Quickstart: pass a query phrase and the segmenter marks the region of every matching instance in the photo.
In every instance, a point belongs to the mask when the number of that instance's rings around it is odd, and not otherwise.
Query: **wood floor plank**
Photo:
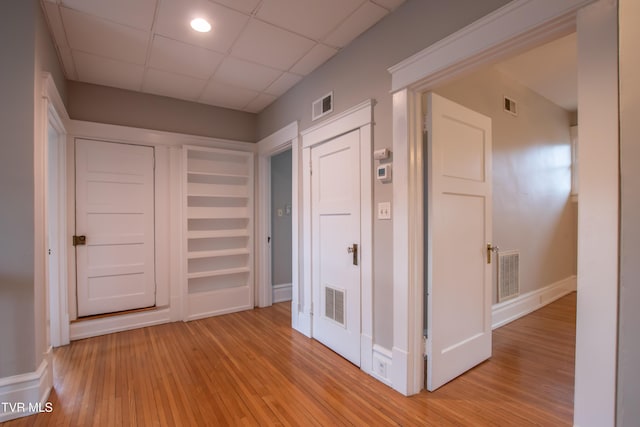
[[[5,423],[6,427],[23,426],[165,426],[236,425],[327,426],[350,425],[455,426],[559,426],[572,425],[575,340],[575,292],[544,308],[494,331],[492,358],[432,393],[424,392],[412,397],[404,397],[366,374],[316,341],[310,340],[290,328],[290,304],[282,303],[266,308],[185,323],[178,322],[77,341],[54,351],[54,388],[49,399],[55,411],[22,418]]]

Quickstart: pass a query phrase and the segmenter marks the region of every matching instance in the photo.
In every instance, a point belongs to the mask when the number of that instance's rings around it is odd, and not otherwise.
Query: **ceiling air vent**
[[[333,110],[333,92],[330,92],[312,103],[312,122],[332,112]]]
[[[513,115],[516,116],[518,115],[517,105],[516,101],[508,97],[504,96],[504,101],[503,105],[504,111]]]

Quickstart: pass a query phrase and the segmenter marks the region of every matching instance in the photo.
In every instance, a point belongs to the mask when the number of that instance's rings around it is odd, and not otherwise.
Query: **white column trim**
[[[48,148],[47,144],[49,123],[59,136],[55,142],[57,149],[58,185],[58,194],[57,212],[59,235],[57,247],[52,249],[57,251],[58,269],[58,280],[54,283],[49,283],[48,258],[44,264],[46,268],[40,273],[44,278],[43,282],[47,288],[48,296],[49,313],[50,335],[47,339],[47,343],[55,347],[68,344],[69,339],[68,280],[67,260],[68,256],[66,240],[67,234],[67,201],[66,192],[67,168],[66,163],[67,155],[66,151],[67,125],[69,121],[69,117],[53,79],[50,73],[44,72],[42,76],[42,136],[42,153],[43,157],[42,168],[35,167],[35,182],[43,182],[43,186],[37,190],[42,194],[36,194],[36,200],[41,200],[44,204],[41,209],[36,209],[35,213],[36,235],[41,236],[40,244],[36,246],[36,251],[43,253],[47,251],[47,238],[48,228],[53,224],[48,224],[47,199],[46,189],[48,184]],[[45,227],[41,228],[36,225],[47,223]]]

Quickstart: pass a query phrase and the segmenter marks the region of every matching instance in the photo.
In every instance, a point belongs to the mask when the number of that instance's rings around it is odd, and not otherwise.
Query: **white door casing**
[[[311,148],[312,247],[313,329],[314,337],[356,365],[360,367],[360,259],[355,245],[360,245],[360,131],[356,130]]]
[[[428,201],[427,238],[432,240],[427,246],[428,331],[427,344],[427,389],[432,391],[491,356],[491,266],[488,258],[487,243],[491,242],[491,218],[492,196],[491,167],[491,119],[432,93],[427,93],[427,169]]]
[[[76,245],[77,269],[77,294],[78,316],[85,316],[153,306],[155,302],[154,194],[154,147],[103,142],[76,138],[76,235],[86,235],[86,245]]]

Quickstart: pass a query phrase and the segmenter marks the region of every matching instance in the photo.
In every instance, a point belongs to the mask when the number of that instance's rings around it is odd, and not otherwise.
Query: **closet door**
[[[77,300],[78,316],[87,316],[155,306],[155,258],[154,215],[154,149],[150,147],[82,139],[76,139],[76,230]]]
[[[190,320],[253,308],[253,170],[253,153],[185,146],[184,151],[184,175],[186,256],[186,319]]]

